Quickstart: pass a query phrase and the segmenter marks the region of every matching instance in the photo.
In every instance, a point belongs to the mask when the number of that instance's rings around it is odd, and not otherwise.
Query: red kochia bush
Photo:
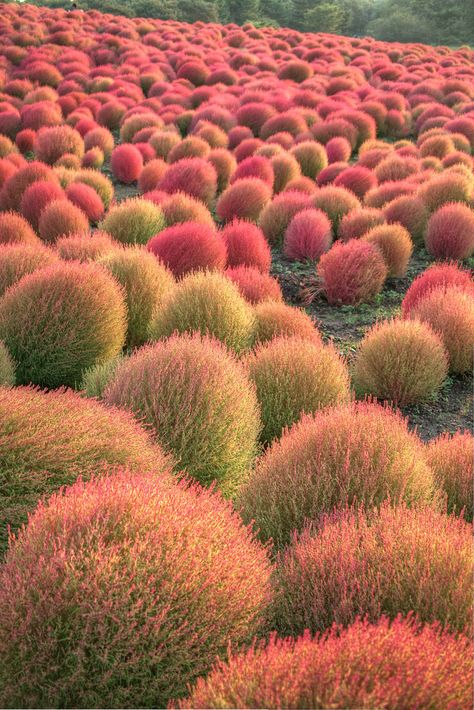
[[[471,669],[472,643],[464,636],[455,636],[440,631],[437,625],[420,627],[415,621],[398,618],[390,624],[385,617],[372,626],[359,620],[344,630],[334,629],[313,641],[308,634],[296,640],[271,637],[268,645],[254,646],[242,655],[230,654],[227,664],[218,663],[206,679],[200,679],[188,698],[176,705],[181,708],[307,708],[313,710],[324,708],[430,708],[434,710],[444,710],[449,707],[469,708],[471,700]]]
[[[358,198],[362,200],[367,192],[377,185],[377,179],[373,171],[362,166],[356,165],[355,166],[347,167],[335,178],[334,183],[335,186],[341,186],[352,191]]]
[[[18,211],[20,208],[21,200],[26,189],[33,183],[40,180],[45,180],[59,184],[59,180],[57,176],[51,168],[45,164],[38,161],[33,161],[20,169],[7,180],[4,185],[0,194],[0,205],[2,210],[13,210]]]
[[[41,238],[44,242],[52,243],[56,241],[58,237],[74,233],[88,232],[89,226],[89,221],[87,216],[82,210],[67,199],[59,199],[49,202],[43,210],[40,217],[38,230]]]
[[[19,214],[15,212],[0,212],[0,245],[14,243],[18,243],[39,244],[39,240],[29,223]]]
[[[241,161],[237,167],[231,178],[231,184],[242,178],[254,177],[258,178],[267,184],[271,188],[273,187],[274,179],[274,173],[271,161],[266,157],[257,155],[253,155]]]
[[[278,281],[267,273],[263,273],[256,268],[251,266],[240,265],[226,270],[225,274],[238,288],[242,296],[250,303],[255,304],[268,300],[275,301],[279,301],[283,300],[281,289]]]
[[[142,194],[155,189],[167,170],[167,164],[161,158],[155,158],[147,163],[141,172],[138,179],[138,188]]]
[[[328,141],[325,146],[327,157],[330,164],[335,162],[348,161],[352,152],[352,148],[350,142],[342,136],[336,136]]]
[[[468,632],[471,625],[472,600],[470,590],[472,573],[471,526],[461,519],[441,514],[429,507],[410,509],[403,505],[392,508],[384,503],[379,511],[339,511],[320,522],[314,532],[307,528],[279,558],[276,575],[277,601],[274,611],[276,628],[286,635],[295,635],[309,628],[311,632],[323,630],[335,623],[345,625],[352,623],[359,616],[374,622],[383,614],[392,617],[414,611],[423,622],[438,622],[455,630]]]
[[[324,253],[329,250],[332,240],[332,231],[331,222],[323,211],[318,209],[308,209],[300,211],[294,216],[285,232],[283,247],[285,256],[291,260],[300,261],[310,260],[315,261]]]
[[[63,190],[57,183],[46,180],[38,180],[31,184],[25,191],[22,198],[20,208],[23,215],[30,223],[36,232],[39,228],[39,220],[44,209],[48,204],[54,200],[64,199],[65,195]]]
[[[177,278],[191,271],[202,269],[211,269],[224,270],[226,263],[226,250],[225,243],[215,229],[209,225],[188,221],[166,228],[150,239],[146,247],[169,268]]]
[[[272,538],[276,547],[280,548],[290,542],[294,530],[301,531],[307,521],[316,521],[322,513],[360,502],[371,508],[389,498],[395,505],[404,500],[409,505],[432,501],[434,490],[433,473],[425,461],[423,445],[419,438],[408,430],[407,422],[395,411],[370,402],[335,406],[303,418],[268,449],[259,460],[239,499],[245,521],[255,520],[261,539],[266,540]]]
[[[256,268],[263,273],[268,273],[271,265],[271,255],[270,248],[260,228],[250,222],[236,219],[226,225],[221,233],[221,237],[227,248],[227,262],[229,267],[242,266],[251,266]]]
[[[474,210],[461,203],[447,203],[434,212],[428,222],[425,240],[427,250],[437,258],[466,259],[474,253]]]
[[[460,269],[456,264],[443,263],[439,264],[434,263],[423,272],[417,276],[408,289],[402,302],[402,315],[406,318],[419,301],[432,290],[440,288],[446,290],[451,287],[456,287],[457,289],[465,291],[474,298],[474,284],[472,280],[471,275],[468,271]]]
[[[196,678],[207,673],[216,657],[225,653],[229,641],[238,646],[261,629],[263,616],[271,596],[269,580],[270,566],[266,551],[260,546],[232,508],[216,494],[185,482],[178,484],[155,474],[133,474],[125,470],[84,483],[80,480],[63,495],[53,495],[47,507],[41,504],[11,550],[1,574],[0,615],[3,621],[0,633],[0,685],[3,704],[14,705],[56,706],[61,704],[86,706],[165,707],[171,697],[179,697]]]
[[[412,195],[402,195],[385,205],[383,211],[385,218],[388,223],[399,223],[409,231],[413,240],[417,244],[422,243],[429,213],[424,203],[419,197]]]
[[[329,303],[334,304],[356,304],[369,301],[382,290],[388,271],[383,257],[378,247],[367,242],[353,239],[345,243],[335,243],[328,253],[322,255],[317,271],[323,290]]]
[[[113,150],[111,158],[111,165],[112,171],[117,180],[125,184],[130,184],[138,180],[143,169],[143,158],[141,152],[134,145],[128,144],[123,144],[118,146]]]
[[[157,188],[169,193],[180,191],[190,195],[204,202],[207,206],[211,206],[216,194],[217,184],[217,174],[215,169],[211,163],[201,158],[186,158],[176,162],[169,166],[165,174],[158,184]]]
[[[83,211],[91,223],[97,223],[104,217],[104,206],[102,200],[94,189],[88,185],[78,182],[72,183],[66,188],[66,196],[70,202]]]
[[[270,202],[272,195],[272,189],[268,185],[260,179],[255,177],[248,177],[239,179],[228,187],[222,194],[219,199],[216,206],[216,211],[219,218],[224,221],[229,222],[236,218],[248,220],[254,222],[258,221],[260,215],[265,206]]]
[[[264,209],[261,214],[259,222],[261,228],[265,236],[271,244],[280,244],[283,240],[284,234],[290,222],[295,215],[302,210],[312,207],[312,196],[296,191],[288,191],[276,196]]]

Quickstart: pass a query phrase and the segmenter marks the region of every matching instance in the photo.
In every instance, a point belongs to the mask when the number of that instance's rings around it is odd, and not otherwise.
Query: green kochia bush
[[[182,333],[198,331],[202,334],[210,334],[223,342],[231,349],[239,353],[248,349],[252,346],[255,335],[255,316],[252,308],[239,293],[238,287],[223,275],[217,272],[203,271],[192,273],[183,278],[165,300],[162,307],[156,314],[150,327],[150,333],[153,339],[167,337],[176,332]]]
[[[57,390],[46,393],[30,387],[0,388],[0,555],[6,547],[9,525],[14,529],[26,521],[27,513],[34,509],[39,498],[52,492],[63,485],[73,483],[79,475],[86,479],[99,470],[103,464],[126,465],[135,470],[161,471],[168,463],[160,448],[128,413],[84,398],[69,390]]]
[[[133,246],[128,248],[110,253],[100,259],[99,263],[108,269],[124,289],[127,308],[127,337],[126,344],[130,347],[135,347],[141,345],[147,340],[149,328],[153,315],[161,305],[168,292],[174,287],[175,282],[172,274],[154,255],[137,246]]]
[[[166,451],[172,453],[178,462],[178,469],[183,469],[206,486],[215,480],[225,495],[233,494],[246,477],[256,455],[260,423],[256,393],[243,367],[218,341],[195,334],[191,335],[175,335],[166,340],[141,348],[119,366],[104,392],[105,402],[131,410],[152,428],[158,441]]]
[[[47,506],[41,504],[7,555],[0,577],[0,704],[5,707],[165,707],[170,699],[185,694],[187,684],[207,673],[216,657],[225,655],[229,643],[237,648],[262,630],[264,615],[271,599],[270,568],[267,552],[243,525],[237,513],[220,496],[195,486],[150,474],[133,474],[125,470],[87,482],[79,481],[62,495],[54,495]]]
[[[122,290],[118,283],[101,267],[91,263],[68,262],[50,266],[25,276],[7,291],[0,301],[0,335],[17,365],[16,375],[18,384],[34,384],[51,388],[63,385],[74,386],[80,382],[83,371],[95,364],[116,356],[124,345],[126,329],[126,310]]]
[[[149,200],[138,198],[132,198],[113,206],[98,227],[105,231],[118,241],[127,244],[145,244],[156,234],[165,228],[165,220],[161,208]]]

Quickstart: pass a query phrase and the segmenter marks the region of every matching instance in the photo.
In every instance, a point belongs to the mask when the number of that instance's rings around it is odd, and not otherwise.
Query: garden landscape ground
[[[391,43],[280,28],[178,22],[2,3],[0,25],[0,707],[364,708],[462,710],[472,707],[472,598],[474,262],[474,52],[470,48]]]

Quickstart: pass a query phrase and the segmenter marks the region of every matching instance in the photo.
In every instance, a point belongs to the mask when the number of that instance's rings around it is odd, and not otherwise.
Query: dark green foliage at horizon
[[[287,27],[307,32],[323,32],[353,36],[372,36],[383,41],[416,42],[448,46],[474,45],[474,2],[470,0],[128,0],[76,0],[77,7],[84,10],[91,9],[134,17],[147,17],[191,22],[195,21],[243,24],[251,21],[257,28],[269,25],[275,27]],[[34,4],[52,7],[70,7],[70,0],[32,0]]]

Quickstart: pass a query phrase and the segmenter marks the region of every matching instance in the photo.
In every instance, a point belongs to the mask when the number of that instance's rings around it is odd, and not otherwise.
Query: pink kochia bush
[[[407,422],[396,412],[374,403],[362,402],[341,405],[304,417],[270,446],[259,460],[240,496],[244,520],[254,520],[263,541],[271,538],[278,549],[290,542],[294,530],[301,531],[307,522],[316,521],[322,513],[330,513],[334,509],[361,503],[369,507],[378,506],[387,498],[394,504],[404,501],[410,505],[432,502],[435,490],[433,473],[425,461],[423,445],[419,438],[408,430]]]
[[[217,657],[225,654],[229,642],[238,647],[262,629],[263,618],[271,597],[270,566],[266,550],[256,542],[250,530],[244,527],[237,513],[216,494],[185,482],[176,485],[169,477],[149,473],[135,474],[123,469],[85,483],[80,480],[62,495],[53,495],[47,506],[41,504],[11,549],[1,573],[0,598],[0,696],[4,705],[111,707],[165,707],[170,699],[185,694],[187,684],[206,674]]]
[[[446,290],[451,287],[462,290],[469,294],[474,298],[474,283],[469,272],[459,268],[455,263],[436,263],[417,276],[408,289],[402,302],[402,315],[406,318],[414,308],[420,299],[429,294],[431,290],[442,288]]]
[[[169,268],[177,278],[191,271],[202,269],[211,269],[224,270],[226,263],[226,248],[225,243],[213,227],[195,222],[190,221],[174,225],[163,230],[148,242],[147,249],[151,252]]]
[[[83,211],[91,223],[97,223],[104,217],[104,206],[102,200],[93,188],[83,183],[71,183],[66,189],[66,196],[70,202]]]
[[[267,273],[263,273],[254,267],[246,266],[229,267],[224,273],[238,288],[240,293],[249,303],[256,304],[265,301],[282,301],[283,297],[280,286],[278,281]]]
[[[48,180],[38,180],[31,184],[25,191],[22,198],[20,208],[21,213],[29,222],[35,231],[38,231],[40,218],[43,211],[48,204],[54,200],[64,199],[65,195],[63,189],[57,184]]]
[[[299,212],[294,216],[286,230],[284,237],[283,248],[285,256],[291,260],[298,261],[315,261],[324,253],[329,250],[332,240],[332,229],[331,222],[323,211],[318,209],[307,209]]]
[[[158,184],[157,188],[171,194],[178,191],[181,191],[192,196],[200,200],[209,207],[212,205],[216,194],[217,186],[217,174],[215,169],[211,163],[201,158],[184,158],[169,166],[163,177]]]
[[[272,636],[266,646],[262,643],[239,655],[235,651],[230,654],[227,663],[219,662],[205,680],[200,678],[187,699],[176,705],[181,708],[286,708],[290,709],[359,708],[405,707],[444,710],[449,707],[469,708],[471,700],[471,668],[472,644],[464,635],[455,636],[440,630],[437,624],[423,626],[411,619],[397,618],[391,623],[384,617],[373,625],[359,620],[344,630],[335,628],[314,639],[307,633],[301,638],[280,640]]]
[[[275,625],[281,633],[295,635],[309,628],[312,632],[324,630],[334,623],[348,625],[359,616],[374,622],[383,614],[393,617],[400,613],[406,615],[413,611],[424,622],[439,622],[452,630],[469,632],[472,625],[472,600],[470,590],[473,567],[473,557],[471,545],[472,526],[460,518],[439,513],[430,507],[410,509],[403,505],[392,508],[385,502],[379,510],[338,511],[319,521],[314,530],[306,528],[279,557],[277,562],[276,581]]]
[[[427,227],[425,241],[427,250],[436,258],[459,259],[468,259],[474,252],[474,210],[461,203],[448,203],[439,208],[429,219]]]
[[[251,266],[256,268],[263,273],[267,273],[271,265],[271,255],[270,248],[260,228],[250,222],[243,220],[234,220],[225,226],[221,233],[221,237],[225,244],[227,249],[227,262],[229,267],[244,266]]]
[[[321,257],[317,270],[325,296],[330,304],[339,305],[354,305],[371,300],[381,291],[388,273],[387,267],[382,254],[378,247],[370,243],[356,239],[352,239],[345,243],[337,243],[325,254]]]
[[[447,494],[447,508],[449,512],[459,514],[463,511],[466,521],[471,522],[474,514],[474,493],[473,489],[474,469],[474,437],[469,431],[458,431],[452,435],[445,433],[430,441],[426,450],[427,460],[434,473],[437,484]]]
[[[119,182],[130,184],[138,180],[143,170],[143,160],[142,155],[138,149],[133,145],[129,144],[118,145],[113,151],[111,158],[111,166],[113,174]]]

